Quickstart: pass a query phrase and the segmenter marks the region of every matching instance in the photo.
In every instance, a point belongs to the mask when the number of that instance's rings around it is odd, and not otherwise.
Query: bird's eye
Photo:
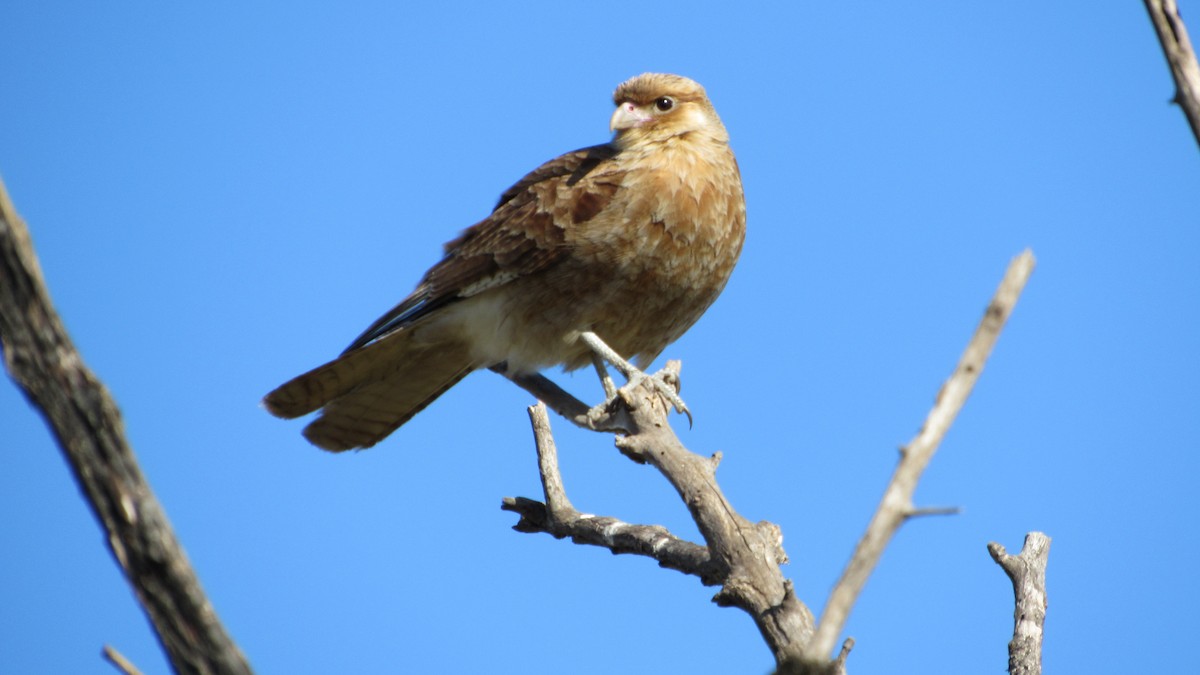
[[[655,102],[655,106],[659,111],[664,112],[671,110],[674,106],[675,102],[672,98],[664,96],[659,98]]]

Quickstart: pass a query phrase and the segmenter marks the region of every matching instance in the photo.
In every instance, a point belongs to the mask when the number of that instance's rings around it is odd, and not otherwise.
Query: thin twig
[[[556,521],[565,520],[578,514],[567,497],[558,466],[557,447],[553,437],[545,404],[540,403],[527,409],[535,435],[535,443],[538,450],[539,464],[539,473],[541,478],[549,516]]]
[[[841,673],[845,673],[845,664],[849,655],[855,644],[855,640],[852,638],[846,638],[843,642],[840,652],[833,663],[840,669]]]
[[[1039,675],[1041,671],[1041,655],[1047,606],[1046,573],[1051,538],[1039,531],[1027,534],[1021,553],[1016,556],[1008,555],[1002,545],[994,542],[988,544],[988,551],[994,561],[1001,566],[1013,584],[1015,603],[1013,637],[1009,644],[1009,675]]]
[[[1176,92],[1172,100],[1181,107],[1188,121],[1196,141],[1200,144],[1200,67],[1175,0],[1144,0],[1147,9],[1161,45],[1176,85]]]
[[[523,498],[504,498],[501,509],[520,514],[521,519],[513,528],[521,532],[545,532],[557,538],[569,537],[574,543],[604,547],[615,554],[634,554],[646,556],[658,561],[660,566],[700,577],[703,583],[710,585],[719,583],[707,548],[677,537],[661,526],[632,524],[613,518],[581,513],[574,508],[567,497],[558,467],[556,446],[552,436],[546,406],[540,402],[528,410],[534,433],[545,503]]]
[[[109,645],[104,645],[102,652],[103,657],[115,667],[124,675],[142,675],[141,671],[123,655],[113,647]]]
[[[914,507],[912,499],[918,480],[973,388],[1034,267],[1035,261],[1031,251],[1027,250],[1013,260],[955,370],[943,386],[920,432],[902,451],[902,456],[877,510],[840,579],[830,595],[814,637],[806,651],[810,659],[828,658],[861,591],[891,538],[906,519],[922,511]]]
[[[250,673],[249,665],[216,616],[161,507],[147,483],[126,440],[118,408],[105,387],[86,366],[66,332],[50,300],[26,226],[18,216],[0,182],[0,338],[7,367],[13,379],[48,422],[94,514],[105,529],[110,550],[133,587],[177,673]]]

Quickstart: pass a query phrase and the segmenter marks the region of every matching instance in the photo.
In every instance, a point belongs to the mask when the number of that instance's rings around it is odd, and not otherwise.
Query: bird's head
[[[701,134],[719,142],[728,142],[728,135],[702,86],[690,79],[672,74],[647,73],[635,77],[619,85],[613,96],[616,109],[611,119],[610,128],[616,134],[615,141],[622,146],[644,142],[662,141],[672,137],[690,134]]]

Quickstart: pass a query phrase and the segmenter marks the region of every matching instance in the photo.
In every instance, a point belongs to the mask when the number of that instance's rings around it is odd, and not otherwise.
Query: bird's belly
[[[511,372],[533,372],[560,364],[569,370],[591,363],[591,352],[578,338],[582,331],[593,331],[619,354],[644,366],[694,324],[721,291],[732,268],[716,268],[705,261],[689,261],[684,274],[677,269],[678,257],[671,264],[616,268],[610,265],[569,265],[543,277],[526,279],[455,303],[450,317],[468,337],[474,359],[482,367],[505,363]]]

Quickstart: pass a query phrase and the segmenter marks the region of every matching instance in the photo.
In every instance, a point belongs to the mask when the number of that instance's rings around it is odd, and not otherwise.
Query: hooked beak
[[[630,102],[624,102],[618,105],[611,118],[610,123],[610,131],[614,132],[624,130],[641,126],[651,120],[651,115],[647,112],[639,108]]]

